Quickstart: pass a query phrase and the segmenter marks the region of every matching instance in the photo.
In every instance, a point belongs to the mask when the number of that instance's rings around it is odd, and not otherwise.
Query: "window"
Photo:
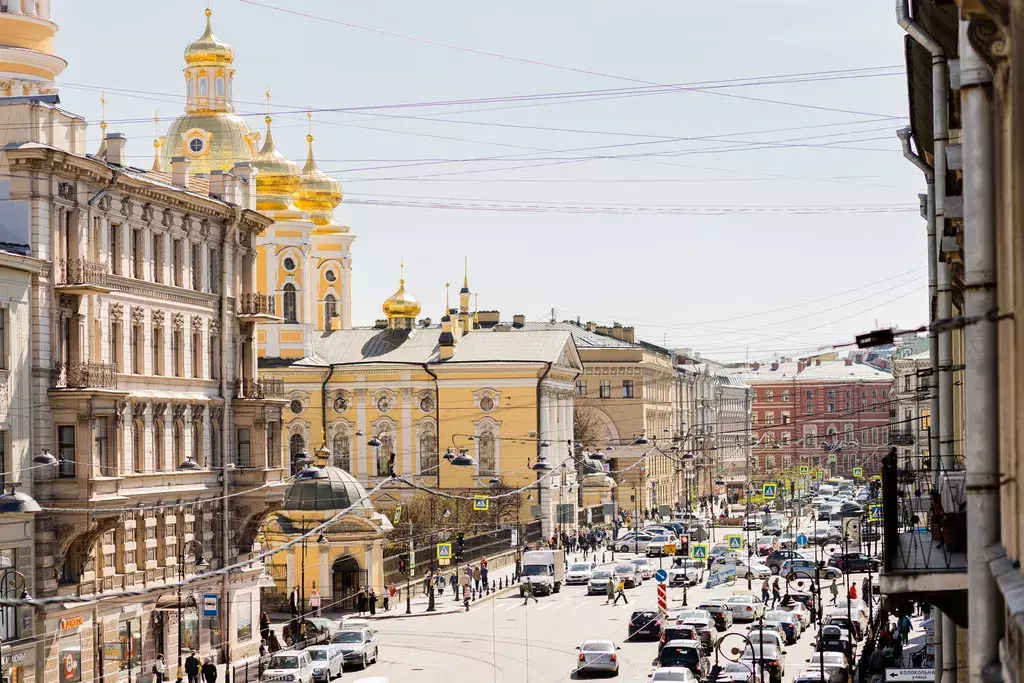
[[[192,361],[192,374],[193,378],[202,378],[202,362],[203,358],[202,349],[202,337],[201,332],[193,332],[192,337],[191,355]]]
[[[575,385],[576,387],[576,392],[578,396],[583,397],[587,397],[587,382],[584,380],[577,380]]]
[[[183,331],[175,329],[172,333],[171,345],[172,359],[172,366],[173,376],[178,377],[183,377],[183,371],[182,367],[183,363]]]
[[[174,239],[172,245],[172,260],[173,282],[174,286],[181,287],[183,280],[183,253],[184,245],[182,239]]]
[[[0,431],[0,466],[2,466],[3,470],[0,474],[0,488],[3,488],[7,483],[7,474],[12,473],[13,467],[8,461],[7,435],[7,431]]]
[[[776,460],[774,455],[769,454],[765,456],[766,464],[766,468],[770,470],[771,469],[775,468],[776,464]]]
[[[172,448],[173,452],[171,456],[175,459],[172,463],[172,468],[176,467],[185,461],[184,441],[184,428],[181,420],[175,420],[173,426],[173,432],[172,437],[173,441]]]
[[[251,433],[249,428],[238,428],[236,431],[236,437],[238,452],[238,460],[237,465],[241,468],[247,468],[252,466],[251,459]]]
[[[202,456],[203,450],[203,425],[201,421],[194,421],[192,424],[191,457],[192,461],[200,465],[204,464]]]
[[[191,262],[192,288],[196,291],[203,291],[202,273],[203,269],[201,245],[194,242],[191,246]]]
[[[393,452],[394,446],[394,437],[390,434],[383,434],[378,436],[381,446],[376,449],[376,476],[388,476],[390,473],[390,457]]]
[[[206,77],[201,77],[199,80],[199,96],[202,97],[208,96],[208,81]]]
[[[132,668],[141,666],[142,658],[142,641],[141,618],[134,618],[119,622],[118,629],[118,640],[121,646],[122,655],[119,666],[121,671]]]
[[[765,393],[765,403],[774,403],[774,391],[769,389]]]
[[[812,390],[807,390],[806,393],[806,400],[809,401],[813,401],[814,399],[814,391]]]
[[[770,426],[774,425],[775,421],[775,416],[774,412],[765,412],[765,425]]]
[[[210,280],[208,289],[210,293],[216,294],[220,294],[221,267],[220,255],[217,250],[210,250],[208,255],[209,261],[209,266]]]
[[[351,464],[350,455],[351,441],[349,435],[344,430],[338,430],[333,439],[333,446],[334,466],[347,472],[351,472]],[[425,456],[429,454],[424,452],[424,440],[422,436],[420,441],[421,455],[421,469],[426,469],[423,463]],[[434,446],[434,459],[436,464],[436,437],[435,435]]]
[[[280,453],[277,445],[279,442],[279,423],[275,422],[269,422],[265,430],[266,438],[266,463],[268,467],[275,467],[279,466],[280,458]]]
[[[190,77],[187,81],[187,97],[192,99],[194,90],[193,86],[193,82]]]
[[[789,445],[790,440],[791,436],[789,432],[784,432],[781,437],[781,445],[785,446]]]
[[[152,258],[153,280],[158,283],[163,283],[163,278],[164,241],[164,236],[161,234],[153,233],[152,238]]]
[[[335,271],[330,269],[325,272],[325,279],[329,282],[335,282],[337,278]]]
[[[141,229],[134,229],[132,232],[131,267],[132,277],[139,279],[144,279],[144,257],[143,234]]]
[[[62,425],[57,427],[57,456],[59,460],[59,465],[58,476],[62,478],[74,478],[76,474],[75,431],[75,426],[71,425]]]
[[[835,404],[833,400],[829,400],[827,404],[826,412],[829,413],[834,413],[835,411]]]
[[[788,390],[784,390],[782,393],[782,402],[784,403],[788,403],[790,399],[790,395]]]
[[[143,364],[144,360],[143,345],[143,329],[141,325],[133,324],[130,343],[131,343],[131,356],[132,372],[135,374],[144,374],[144,369]]]
[[[805,407],[805,413],[809,415],[813,414],[814,412],[814,402],[812,401],[807,401]]]
[[[789,413],[787,412],[782,412],[781,415],[781,424],[785,425],[789,423]]]
[[[133,449],[133,470],[137,473],[145,472],[145,425],[143,420],[135,420],[133,423],[132,445]]]
[[[121,231],[120,226],[112,223],[109,227],[109,237],[110,241],[109,252],[109,256],[112,272],[117,275],[121,275],[121,260],[122,254]]]
[[[164,348],[163,331],[163,327],[159,325],[154,325],[152,329],[152,363],[154,375],[164,375],[164,363],[163,352]]]
[[[154,469],[163,469],[165,466],[164,425],[163,418],[154,417],[153,424],[153,445]]]
[[[324,302],[324,330],[332,330],[332,319],[337,316],[336,305],[336,300],[334,296],[330,294],[326,294]]]
[[[607,399],[611,397],[611,384],[610,380],[600,380],[600,398]]]
[[[283,261],[283,266],[286,271],[290,272],[294,271],[296,267],[296,263],[294,259],[290,257],[286,257]]]
[[[497,472],[496,459],[496,442],[494,434],[488,429],[476,437],[479,457],[479,472],[481,476],[493,474]]]
[[[755,410],[751,415],[751,422],[752,426],[756,426],[758,423],[758,415]]]
[[[834,400],[836,396],[836,391],[831,389],[827,391],[827,398],[831,400]]]
[[[213,379],[220,379],[220,368],[221,356],[220,345],[221,343],[219,334],[211,334],[209,341],[209,351],[210,377]]]
[[[634,398],[634,384],[633,380],[623,380],[622,385],[622,398]]]
[[[224,86],[225,82],[223,77],[218,77],[215,81],[215,91],[217,97],[224,97]]]
[[[299,456],[299,454],[305,454],[305,441],[301,434],[292,434],[289,440],[289,449],[291,470],[294,475],[301,467],[296,464],[296,460]]]
[[[109,466],[109,442],[107,428],[107,417],[100,417],[96,419],[93,435],[94,440],[93,449],[93,456],[94,462],[100,463],[100,471],[102,476],[116,476],[116,469]]]
[[[18,607],[11,605],[0,608],[0,637],[6,642],[15,641],[18,636]],[[16,574],[7,574],[0,595],[4,599],[16,600],[22,597],[21,592],[27,588]],[[15,569],[17,565],[17,549],[12,548],[0,550],[0,568],[7,569]],[[22,683],[23,679],[15,673],[21,670],[21,667],[11,667],[11,676],[7,679],[12,683]]]
[[[220,423],[211,416],[210,423],[210,444],[211,468],[220,468],[223,464],[222,459],[221,438]]]
[[[297,323],[297,298],[296,289],[293,284],[289,283],[284,285],[283,296],[283,303],[284,321],[287,323]]]

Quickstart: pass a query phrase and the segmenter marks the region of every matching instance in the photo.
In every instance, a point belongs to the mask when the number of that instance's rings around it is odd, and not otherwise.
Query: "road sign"
[[[743,540],[742,536],[738,535],[730,535],[725,538],[728,542],[728,550],[741,550],[743,546]]]
[[[667,613],[668,602],[667,599],[667,588],[665,583],[659,583],[657,587],[657,597],[659,610],[663,616]]]
[[[439,566],[443,566],[442,567],[451,565],[450,564],[450,560],[443,558],[442,558],[438,560],[438,562]]]
[[[876,522],[882,520],[883,510],[883,506],[879,504],[873,504],[868,506],[868,517],[869,521]]]
[[[861,542],[861,526],[860,519],[856,518],[848,518],[843,520],[843,534],[846,539],[848,539],[850,545],[859,546]]]
[[[805,533],[801,533],[797,535],[796,540],[798,546],[802,547],[808,545],[808,539]]]
[[[438,543],[436,547],[436,554],[438,559],[451,559],[452,555],[452,543]]]
[[[863,468],[861,467],[855,467],[852,469],[852,473],[855,478],[863,478]]]
[[[654,573],[654,577],[657,582],[662,583],[666,582],[668,578],[668,574],[666,570],[660,569]]]
[[[674,556],[677,550],[676,544],[672,543],[666,543],[663,547],[663,551],[665,555]]]
[[[775,498],[777,490],[777,484],[774,482],[767,482],[763,484],[762,493],[762,497],[766,500],[770,500]]]
[[[819,470],[816,474],[816,479],[820,480],[824,479],[824,472]]]
[[[393,523],[396,524],[400,523],[403,511],[403,505],[398,505],[395,509],[393,519]]]
[[[692,559],[706,560],[708,556],[708,546],[704,543],[696,543],[690,545],[690,554]]]
[[[410,575],[415,573],[416,565],[416,559],[415,552],[410,547],[410,551],[408,555],[408,570]]]
[[[834,453],[830,453],[828,457],[828,461],[831,465],[831,463],[836,463],[837,461],[837,455]]]
[[[902,681],[930,681],[934,679],[934,669],[886,669],[884,680],[897,682]]]
[[[203,617],[218,617],[218,594],[203,594],[202,613]]]
[[[799,470],[801,475],[808,475],[809,471],[809,466],[805,465],[801,465]]]
[[[485,495],[476,494],[473,498],[473,511],[489,511],[489,497]]]

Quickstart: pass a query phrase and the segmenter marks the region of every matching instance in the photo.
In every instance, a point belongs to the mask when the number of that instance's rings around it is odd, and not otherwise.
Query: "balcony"
[[[911,446],[915,444],[915,437],[914,430],[908,426],[901,430],[895,430],[891,431],[889,441],[892,445],[901,446]]]
[[[248,322],[269,321],[280,320],[276,315],[275,297],[269,295],[254,293],[241,293],[237,301],[237,317],[241,320]]]
[[[284,400],[284,379],[257,379],[241,378],[234,381],[233,395],[236,400]]]
[[[68,390],[118,390],[118,379],[117,366],[109,363],[93,362],[71,361],[69,362],[57,362],[51,372],[51,389]]]
[[[112,289],[108,282],[108,265],[102,262],[94,261],[83,258],[61,258],[56,261],[54,276],[54,288],[58,293],[84,295],[109,293]]]
[[[932,471],[932,459],[918,455],[899,455],[894,447],[882,462],[882,505],[883,567],[880,579],[881,593],[891,596],[931,602],[948,614],[954,615],[965,610],[967,583],[967,529],[964,499],[964,470],[957,465],[947,470]]]

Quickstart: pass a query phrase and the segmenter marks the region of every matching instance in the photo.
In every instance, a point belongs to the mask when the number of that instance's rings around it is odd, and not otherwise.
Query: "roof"
[[[363,486],[349,473],[339,468],[327,466],[320,468],[312,467],[304,469],[297,474],[294,481],[286,490],[282,506],[282,510],[307,511],[338,511],[351,507],[373,509]]]
[[[770,382],[805,381],[892,381],[892,374],[863,363],[846,364],[844,359],[822,361],[818,364],[812,362],[801,371],[796,361],[777,363],[777,368],[772,370],[773,363],[761,363],[756,371],[749,366],[737,370],[732,373],[750,384]]]
[[[587,328],[570,321],[551,322],[546,320],[537,322],[528,322],[520,329],[528,331],[565,331],[571,333],[577,348],[615,348],[636,349],[640,348],[640,344],[629,342],[588,330]]]

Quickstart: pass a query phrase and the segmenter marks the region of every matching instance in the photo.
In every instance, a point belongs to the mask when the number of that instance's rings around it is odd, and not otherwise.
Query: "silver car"
[[[344,653],[338,645],[333,644],[315,645],[304,649],[310,656],[313,663],[313,679],[318,683],[326,683],[342,675],[344,666]]]
[[[609,673],[613,675],[618,675],[619,665],[617,652],[620,648],[610,641],[606,640],[588,640],[578,647],[579,652],[576,669],[578,676],[590,675],[598,672]]]
[[[613,580],[612,572],[604,570],[600,570],[592,573],[587,583],[587,595],[598,594],[607,594],[607,585],[609,581]]]
[[[374,630],[367,628],[360,628],[356,629],[346,629],[339,632],[332,638],[331,644],[337,645],[342,651],[345,664],[354,664],[363,670],[371,663],[376,662],[378,657],[378,650]]]
[[[571,565],[565,575],[565,585],[584,585],[588,583],[592,574],[598,565],[594,562],[576,562]]]

